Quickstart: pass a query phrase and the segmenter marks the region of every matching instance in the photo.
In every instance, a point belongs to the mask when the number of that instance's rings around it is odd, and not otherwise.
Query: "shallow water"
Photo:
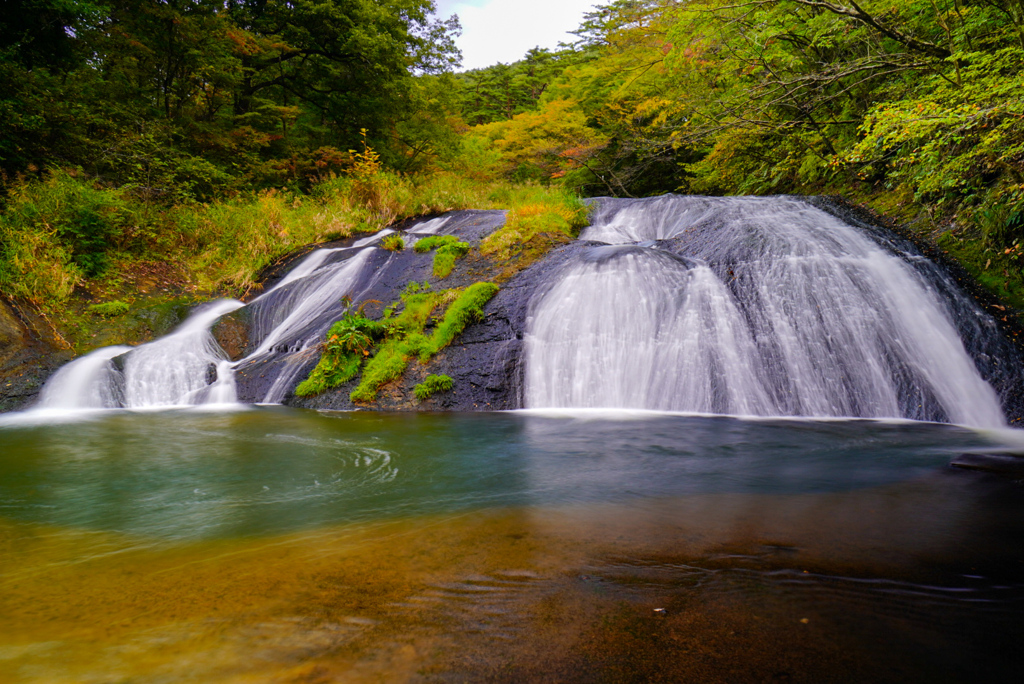
[[[23,415],[3,418],[0,435],[0,680],[17,682],[200,681],[1009,681],[1019,676],[1024,590],[1024,499],[1017,484],[1006,478],[950,469],[949,461],[963,453],[1003,450],[1021,442],[1016,432],[983,433],[947,425],[902,422],[757,420],[635,412],[463,414],[323,414],[269,407],[222,412],[108,412],[61,422]]]

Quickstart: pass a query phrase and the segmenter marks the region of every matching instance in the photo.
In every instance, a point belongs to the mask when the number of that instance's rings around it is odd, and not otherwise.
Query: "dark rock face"
[[[558,260],[549,256],[501,285],[501,291],[484,307],[485,319],[469,326],[460,337],[425,364],[412,360],[401,379],[383,387],[373,408],[388,410],[443,410],[462,411],[515,409],[521,406],[520,350],[529,302],[537,283],[543,281],[543,274]],[[476,282],[496,280],[503,267],[474,252],[457,261],[452,274],[439,281],[432,276],[433,253],[420,254],[407,248],[400,252],[382,254],[386,259],[375,265],[376,279],[362,300],[371,302],[366,308],[367,314],[375,316],[388,304],[397,300],[409,282],[431,281],[436,289],[465,287]],[[442,231],[475,245],[504,223],[504,212],[456,212]],[[313,397],[290,396],[283,402],[290,406],[327,410],[350,410],[358,407],[347,398],[358,382],[354,380],[335,389]],[[446,374],[454,379],[454,390],[436,394],[424,401],[416,400],[412,389],[429,374]],[[317,362],[319,355],[314,355],[298,376],[303,379]]]
[[[73,358],[71,352],[60,348],[40,332],[46,327],[43,321],[23,318],[4,301],[0,298],[0,412],[22,410],[34,403],[45,380],[62,365]]]

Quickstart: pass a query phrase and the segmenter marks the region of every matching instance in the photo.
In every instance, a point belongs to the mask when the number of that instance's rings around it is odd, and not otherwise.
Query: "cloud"
[[[535,47],[554,49],[561,42],[570,42],[574,37],[566,33],[580,26],[583,15],[595,5],[593,0],[438,0],[438,15],[442,17],[458,14],[463,27],[463,34],[457,41],[463,53],[463,69],[483,68],[500,62],[509,63],[521,59],[527,51]]]

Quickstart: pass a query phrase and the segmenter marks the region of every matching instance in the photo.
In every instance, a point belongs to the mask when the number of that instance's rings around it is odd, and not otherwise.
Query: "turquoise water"
[[[0,510],[15,520],[183,539],[279,534],[318,525],[485,507],[617,501],[714,493],[776,494],[841,491],[913,479],[941,469],[963,451],[992,449],[992,442],[971,431],[947,425],[861,421],[751,421],[726,417],[697,417],[651,413],[475,414],[431,414],[315,413],[276,408],[257,408],[225,413],[195,411],[97,414],[95,419],[59,424],[0,428],[5,454],[0,464]]]
[[[0,679],[19,682],[90,681],[1016,681],[1024,600],[1024,497],[1013,478],[951,469],[948,463],[962,454],[1014,450],[1023,442],[1015,431],[982,433],[950,425],[904,422],[760,420],[636,412],[445,414],[322,413],[259,406],[231,411],[108,412],[70,416],[14,415],[0,425]]]

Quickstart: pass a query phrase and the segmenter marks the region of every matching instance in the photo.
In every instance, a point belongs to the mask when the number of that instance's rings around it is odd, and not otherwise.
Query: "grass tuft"
[[[454,387],[454,381],[450,376],[444,375],[435,375],[431,374],[426,377],[423,383],[417,384],[414,388],[414,393],[417,398],[422,401],[427,399],[434,394],[438,392],[449,391]]]

